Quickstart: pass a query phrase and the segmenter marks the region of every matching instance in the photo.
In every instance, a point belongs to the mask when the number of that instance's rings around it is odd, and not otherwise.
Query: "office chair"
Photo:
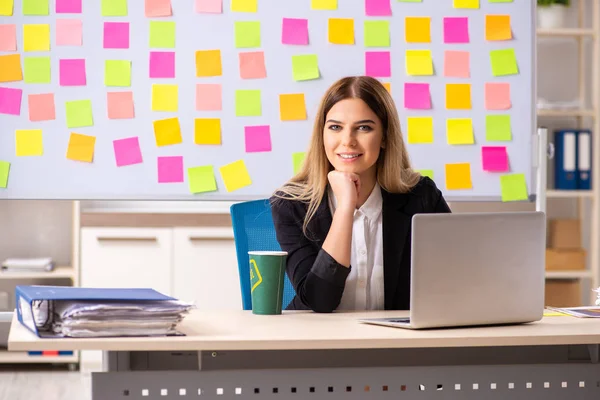
[[[270,204],[268,199],[263,199],[233,204],[230,208],[237,257],[243,310],[248,310],[252,309],[248,251],[281,251],[280,246],[276,239],[276,234],[272,219]],[[295,295],[295,291],[286,273],[284,280],[284,287],[282,308],[285,309]]]

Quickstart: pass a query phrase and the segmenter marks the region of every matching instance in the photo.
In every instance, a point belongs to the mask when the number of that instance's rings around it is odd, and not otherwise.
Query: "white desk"
[[[600,399],[600,365],[598,361],[600,338],[600,320],[566,317],[547,317],[541,322],[525,325],[416,331],[359,324],[355,320],[360,317],[407,316],[405,312],[387,312],[318,314],[307,312],[293,312],[278,316],[256,316],[247,311],[217,312],[193,311],[180,327],[187,336],[162,338],[38,339],[14,318],[9,339],[9,350],[102,350],[106,352],[105,371],[92,374],[93,400],[156,400],[196,398],[225,400],[230,399],[406,399]]]

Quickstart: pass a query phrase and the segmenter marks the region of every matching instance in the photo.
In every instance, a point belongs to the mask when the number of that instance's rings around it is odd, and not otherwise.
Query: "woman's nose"
[[[351,130],[347,129],[342,133],[342,144],[348,146],[354,146],[355,144],[355,138]]]

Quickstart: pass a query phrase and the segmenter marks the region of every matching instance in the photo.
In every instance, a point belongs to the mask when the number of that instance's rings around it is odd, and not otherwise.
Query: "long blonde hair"
[[[412,170],[409,156],[402,135],[397,109],[391,96],[385,87],[377,79],[367,76],[344,77],[329,87],[322,99],[315,119],[310,143],[303,163],[298,173],[274,193],[275,197],[307,202],[308,208],[303,227],[304,232],[319,206],[327,189],[328,181],[327,175],[333,168],[327,158],[324,146],[323,133],[327,114],[334,105],[339,101],[351,98],[357,98],[363,100],[380,119],[383,129],[383,141],[384,145],[377,161],[377,181],[382,188],[388,192],[395,193],[405,193],[411,190],[420,179],[420,174]]]

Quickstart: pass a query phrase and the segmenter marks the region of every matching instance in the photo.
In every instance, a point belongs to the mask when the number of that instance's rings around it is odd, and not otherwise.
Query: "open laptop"
[[[375,318],[358,320],[365,323],[413,329],[524,323],[540,320],[543,316],[545,277],[546,218],[543,212],[505,212],[497,213],[417,214],[412,218],[412,240],[410,314],[409,318]]]

